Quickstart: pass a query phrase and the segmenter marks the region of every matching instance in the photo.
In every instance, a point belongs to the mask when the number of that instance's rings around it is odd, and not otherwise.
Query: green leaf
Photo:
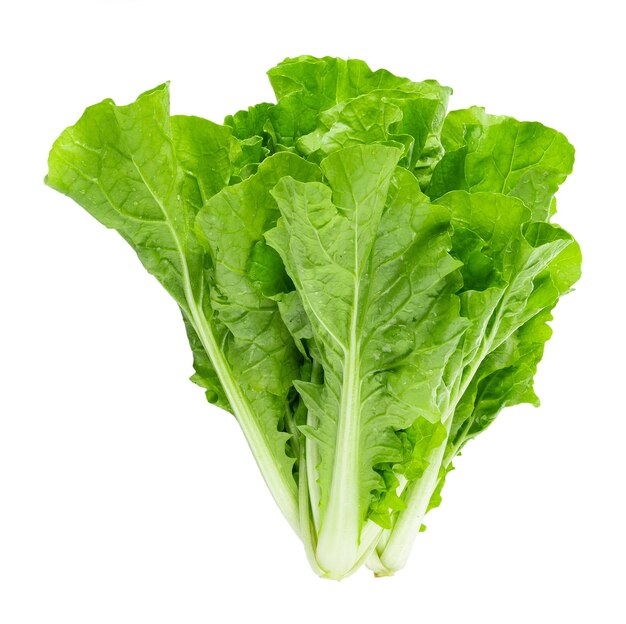
[[[461,449],[466,442],[486,429],[504,407],[524,403],[539,405],[539,400],[533,389],[534,376],[544,351],[545,344],[553,332],[548,324],[552,319],[552,311],[560,296],[568,292],[580,275],[580,249],[574,241],[548,262],[546,268],[532,281],[532,291],[520,316],[519,326],[506,337],[482,362],[455,412],[448,452],[448,461]]]
[[[280,376],[271,360],[261,361],[257,352],[243,352],[235,334],[263,334],[262,328],[253,328],[260,312],[240,307],[238,323],[228,317],[229,293],[224,287],[219,254],[214,258],[207,254],[197,239],[195,221],[199,207],[211,204],[230,180],[239,151],[230,129],[195,117],[169,117],[169,89],[164,85],[142,95],[133,104],[118,107],[110,99],[89,108],[75,126],[64,131],[54,145],[49,158],[48,184],[73,198],[107,227],[116,229],[131,245],[148,271],[154,275],[174,298],[183,312],[196,368],[194,380],[207,389],[207,398],[233,411],[241,425],[267,482],[283,512],[296,528],[298,519],[296,485],[292,475],[293,458],[287,456],[285,446],[290,434],[278,430],[278,422],[285,419],[288,408],[286,398],[296,366],[286,364]],[[294,351],[287,331],[274,310],[282,334],[276,339],[271,326],[261,342],[261,348],[274,342]],[[256,374],[257,383],[240,383],[247,367],[250,380]],[[281,418],[266,416],[280,410]]]
[[[390,533],[379,553],[381,564],[390,570],[403,567],[411,543],[428,509],[437,504],[445,470],[466,441],[487,427],[503,407],[522,402],[537,403],[532,388],[532,380],[550,332],[545,323],[560,294],[568,290],[578,274],[579,255],[568,250],[574,245],[572,237],[556,225],[531,221],[531,212],[520,199],[496,193],[452,191],[435,202],[448,208],[453,229],[451,254],[464,264],[460,269],[464,284],[458,291],[461,315],[466,321],[465,331],[456,351],[447,358],[442,378],[444,407],[441,422],[446,431],[447,444],[430,447],[399,468],[403,473],[417,466],[403,493],[406,508],[398,513]],[[559,286],[551,279],[550,270],[553,265]]]
[[[355,555],[373,491],[381,488],[381,476],[374,467],[401,460],[401,443],[395,432],[412,425],[420,408],[433,419],[433,393],[440,380],[438,371],[428,365],[454,350],[463,326],[452,301],[458,282],[453,276],[458,264],[447,253],[449,242],[447,211],[432,207],[420,192],[417,180],[405,170],[395,168],[402,152],[392,147],[374,145],[351,147],[333,153],[321,162],[328,185],[283,179],[273,191],[283,216],[278,228],[267,233],[266,240],[280,252],[308,316],[324,370],[324,384],[298,383],[297,387],[318,426],[305,429],[305,434],[316,441],[320,455],[319,473],[321,526],[316,557],[323,568],[336,575]]]
[[[554,195],[572,169],[575,150],[562,134],[537,122],[521,122],[509,117],[497,117],[486,115],[482,109],[475,108],[449,113],[442,132],[442,140],[447,153],[434,170],[428,192],[432,200],[452,190],[466,190],[470,192],[492,191],[518,197],[531,209],[533,220],[547,220],[551,213],[551,207]]]
[[[269,118],[269,111],[276,105],[269,103],[263,103],[250,107],[246,110],[239,111],[233,115],[227,116],[224,121],[224,126],[230,127],[234,136],[243,141],[255,137],[262,137],[266,131],[266,125]]]
[[[294,454],[286,454],[286,445],[292,435],[286,425],[292,413],[288,398],[295,378],[300,378],[302,358],[280,314],[277,302],[267,297],[268,291],[279,289],[280,281],[289,280],[281,264],[276,263],[276,251],[264,247],[263,234],[275,225],[279,212],[270,191],[282,177],[289,175],[306,181],[320,179],[321,173],[317,167],[292,154],[282,153],[266,159],[259,167],[258,172],[239,184],[226,187],[207,202],[196,218],[196,230],[213,261],[213,287],[211,293],[211,306],[219,323],[228,329],[223,338],[221,347],[231,367],[238,384],[255,414],[256,421],[277,468],[287,482],[293,469]]]
[[[204,255],[193,234],[193,223],[197,206],[183,198],[184,170],[179,164],[173,147],[167,84],[141,95],[134,104],[118,107],[110,99],[89,108],[77,123],[63,132],[50,152],[47,184],[74,199],[107,227],[116,229],[131,245],[148,271],[157,278],[185,311],[189,314],[189,302],[200,298],[204,287],[202,270]]]
[[[408,166],[424,183],[430,176],[431,170],[441,156],[440,132],[450,91],[433,80],[415,82],[396,76],[385,70],[372,71],[363,61],[302,56],[287,60],[267,72],[279,103],[268,112],[277,143],[290,149],[296,147],[305,155],[312,155],[318,161],[335,149],[365,143],[396,141],[405,147]]]
[[[267,297],[270,291],[279,292],[288,279],[275,251],[265,246],[264,233],[274,226],[279,215],[278,207],[270,192],[279,180],[287,175],[306,181],[321,179],[321,173],[317,167],[292,154],[280,153],[270,157],[261,164],[257,173],[239,184],[227,187],[210,199],[198,215],[196,229],[213,260],[214,268],[211,305],[219,321],[230,330],[223,346],[241,386],[269,392],[279,398],[274,411],[274,430],[283,411],[282,401],[299,372],[300,356],[280,315],[277,302]]]
[[[48,184],[75,199],[103,224],[118,231],[180,306],[193,355],[196,383],[204,388],[208,400],[234,413],[277,503],[302,540],[314,571],[328,578],[343,578],[365,562],[384,576],[402,567],[427,512],[440,503],[442,487],[455,457],[467,442],[487,429],[504,407],[524,402],[539,404],[532,383],[551,331],[552,309],[580,277],[581,251],[568,232],[550,222],[556,211],[555,193],[572,169],[574,151],[563,135],[540,124],[490,115],[478,106],[444,115],[450,90],[434,81],[413,82],[384,70],[372,71],[363,61],[303,56],[286,60],[267,72],[278,103],[262,103],[227,117],[221,126],[198,117],[170,116],[167,84],[148,92],[126,107],[107,100],[88,109],[80,120],[60,136],[50,153]]]
[[[235,160],[237,179],[245,179],[255,172],[259,164],[274,151],[273,144],[268,121],[269,117],[269,112],[274,105],[267,103],[261,103],[246,110],[238,112],[225,118],[224,125],[232,129],[233,136],[239,139],[240,156]]]
[[[447,441],[447,431],[441,422],[433,422],[421,416],[407,430],[403,432],[405,452],[402,462],[393,467],[396,472],[405,476],[407,480],[413,480],[421,478],[428,467],[429,463],[428,458],[432,456],[432,452]]]
[[[451,430],[451,447],[456,454],[468,435],[474,435],[485,428],[503,407],[522,402],[539,403],[532,389],[532,381],[546,341],[551,333],[546,323],[551,318],[550,313],[560,296],[569,290],[580,274],[580,252],[570,235],[556,225],[530,221],[531,212],[518,200],[497,194],[453,192],[438,200],[450,208],[454,230],[452,253],[464,262],[463,272],[477,253],[487,260],[492,270],[483,274],[484,280],[480,286],[477,276],[464,280],[472,286],[460,292],[462,314],[472,321],[463,343],[462,365],[464,369],[459,378],[456,407]]]
[[[372,491],[372,498],[368,513],[370,519],[384,529],[392,529],[392,513],[402,511],[407,506],[397,492],[401,485],[396,473],[390,465],[381,465],[376,470],[380,476],[382,481],[382,488]]]
[[[443,121],[448,94],[442,87],[439,93],[406,92],[401,90],[376,90],[340,103],[320,114],[317,130],[300,138],[296,145],[297,149],[308,157],[318,160],[338,149],[354,145],[379,142],[402,147],[405,158],[399,163],[416,172],[420,181],[430,176],[431,170],[441,155],[437,133]]]
[[[264,239],[260,239],[254,245],[251,250],[245,270],[260,292],[267,298],[272,298],[279,294],[292,291],[294,287],[292,282],[285,270],[281,258],[275,250],[267,245]]]
[[[232,409],[225,394],[220,381],[200,338],[190,321],[183,314],[183,319],[188,338],[193,355],[193,365],[195,372],[189,379],[205,390],[205,396],[209,402],[223,409],[232,413]]]

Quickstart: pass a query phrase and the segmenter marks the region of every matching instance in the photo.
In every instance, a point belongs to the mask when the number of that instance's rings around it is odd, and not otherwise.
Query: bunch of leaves
[[[194,358],[194,381],[205,389],[207,400],[236,416],[268,486],[282,512],[303,541],[311,566],[322,576],[339,580],[365,563],[378,574],[390,574],[403,566],[427,511],[439,504],[445,477],[466,442],[486,429],[505,406],[526,402],[538,405],[532,381],[549,336],[552,308],[579,277],[581,257],[575,239],[553,222],[556,190],[572,169],[574,151],[563,135],[540,124],[489,115],[478,107],[445,113],[450,90],[434,81],[414,82],[382,70],[372,72],[363,61],[306,57],[286,60],[268,72],[278,103],[262,103],[228,117],[222,126],[198,117],[170,116],[168,85],[158,86],[124,107],[107,100],[88,108],[77,123],[63,132],[51,150],[47,184],[74,199],[104,225],[119,231],[180,307]]]

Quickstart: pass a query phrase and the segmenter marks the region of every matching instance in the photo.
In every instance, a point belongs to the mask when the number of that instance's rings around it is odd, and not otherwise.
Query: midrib
[[[399,513],[398,517],[379,554],[383,564],[391,569],[398,569],[403,566],[409,553],[408,548],[419,530],[429,502],[438,481],[439,470],[446,458],[446,448],[455,411],[460,401],[467,390],[482,363],[489,354],[503,343],[520,326],[512,326],[511,330],[495,345],[495,341],[502,317],[513,286],[516,282],[515,278],[503,291],[493,313],[494,321],[487,335],[483,338],[477,354],[468,371],[460,375],[459,386],[455,391],[454,397],[447,407],[441,421],[447,429],[446,439],[437,448],[432,450],[428,468],[420,479],[414,482],[405,484],[401,494],[406,493],[407,508]]]
[[[265,481],[279,507],[296,533],[299,533],[299,510],[294,486],[286,482],[274,458],[265,435],[260,427],[248,401],[235,381],[231,370],[217,342],[212,328],[198,307],[193,291],[188,266],[182,245],[163,202],[154,192],[135,161],[131,156],[131,160],[141,179],[163,215],[165,224],[170,232],[181,261],[183,288],[193,326],[214,368],[228,400],[242,429]]]
[[[338,429],[338,442],[336,447],[331,494],[331,498],[343,501],[357,516],[358,502],[358,438],[360,419],[360,357],[357,332],[358,284],[357,278],[355,289],[355,304],[351,320],[350,337],[344,364],[345,373],[343,387]]]
[[[332,578],[340,578],[350,570],[358,558],[359,526],[358,447],[360,420],[360,363],[357,328],[358,318],[358,296],[359,280],[355,277],[355,304],[351,318],[349,339],[344,358],[344,373],[342,386],[340,410],[338,416],[337,436],[327,508],[322,520],[317,549],[317,559],[320,564]]]
[[[333,576],[341,577],[351,569],[358,558],[359,534],[359,456],[360,400],[361,383],[360,374],[360,348],[358,332],[360,285],[360,280],[357,220],[355,216],[354,235],[354,283],[352,312],[350,320],[348,343],[344,351],[344,373],[342,382],[341,401],[338,417],[337,435],[327,509],[322,519],[317,551],[317,558],[321,566]]]

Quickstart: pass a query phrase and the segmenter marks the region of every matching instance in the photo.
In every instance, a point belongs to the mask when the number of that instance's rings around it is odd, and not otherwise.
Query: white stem
[[[397,571],[405,565],[416,537],[419,532],[421,525],[437,483],[446,445],[445,441],[434,450],[429,460],[429,464],[420,479],[409,484],[406,499],[407,509],[400,513],[394,526],[384,549],[380,555],[380,560],[385,569],[392,571]]]
[[[400,512],[385,545],[377,550],[383,565],[391,570],[399,570],[405,565],[414,542],[420,529],[429,504],[438,482],[439,473],[443,463],[453,417],[457,406],[470,384],[480,365],[493,346],[495,331],[493,327],[490,333],[483,342],[472,364],[468,369],[461,371],[458,377],[458,387],[454,393],[454,399],[450,401],[442,421],[447,431],[446,439],[431,454],[428,467],[418,480],[407,484],[405,500],[407,508]]]
[[[356,339],[351,344],[346,355],[341,403],[331,484],[328,503],[322,519],[316,554],[318,562],[326,570],[328,578],[341,578],[349,573],[358,557],[359,533],[358,445],[360,418],[360,383],[358,351],[355,347]]]
[[[299,535],[299,513],[295,480],[292,484],[286,480],[286,475],[279,469],[257,420],[247,400],[238,384],[234,381],[232,372],[216,340],[211,327],[204,316],[194,304],[190,310],[194,327],[213,365],[228,400],[241,427],[263,477],[273,497],[281,511],[295,532]]]
[[[342,575],[334,575],[324,574],[325,578],[330,578],[334,580],[340,580],[349,576],[356,572],[365,562],[369,562],[371,557],[376,555],[376,547],[381,535],[384,530],[369,519],[361,532],[361,541],[359,545],[356,558],[351,568]],[[380,576],[393,574],[389,572],[386,574],[380,574]]]
[[[286,477],[278,468],[263,432],[251,408],[247,399],[234,379],[230,367],[217,343],[211,326],[204,315],[196,299],[187,262],[187,257],[176,226],[176,219],[170,216],[166,203],[152,188],[149,181],[145,176],[139,164],[132,158],[130,158],[138,174],[163,214],[165,226],[169,229],[181,262],[182,282],[191,322],[214,368],[235,415],[242,429],[261,472],[277,504],[296,533],[298,533],[299,511],[295,481],[287,482]]]
[[[376,577],[392,576],[395,572],[393,570],[389,570],[385,568],[380,559],[378,554],[375,549],[370,553],[370,554],[365,563],[368,569],[372,571]]]
[[[302,446],[299,456],[299,514],[300,536],[303,542],[308,561],[315,573],[323,577],[325,572],[320,568],[315,556],[316,534],[313,522],[310,504],[309,490],[307,484],[308,483],[307,466],[305,456],[305,450]]]

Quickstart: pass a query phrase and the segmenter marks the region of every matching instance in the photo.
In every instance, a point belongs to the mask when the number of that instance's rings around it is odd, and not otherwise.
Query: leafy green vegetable
[[[366,563],[377,575],[391,574],[404,565],[427,511],[440,504],[443,485],[455,457],[468,441],[486,429],[505,406],[526,402],[538,405],[532,382],[550,332],[551,310],[580,277],[581,251],[571,235],[550,221],[555,212],[555,192],[573,168],[573,149],[563,135],[541,124],[488,115],[479,107],[445,113],[450,90],[433,81],[413,82],[381,70],[373,72],[360,60],[302,57],[286,60],[268,72],[278,103],[262,103],[228,117],[222,126],[197,117],[170,116],[168,85],[159,86],[125,107],[107,100],[89,108],[77,123],[63,132],[50,152],[47,184],[71,197],[107,227],[119,231],[180,307],[193,355],[193,381],[205,389],[208,401],[235,414],[273,497],[303,543],[312,568],[322,576],[339,580]]]

